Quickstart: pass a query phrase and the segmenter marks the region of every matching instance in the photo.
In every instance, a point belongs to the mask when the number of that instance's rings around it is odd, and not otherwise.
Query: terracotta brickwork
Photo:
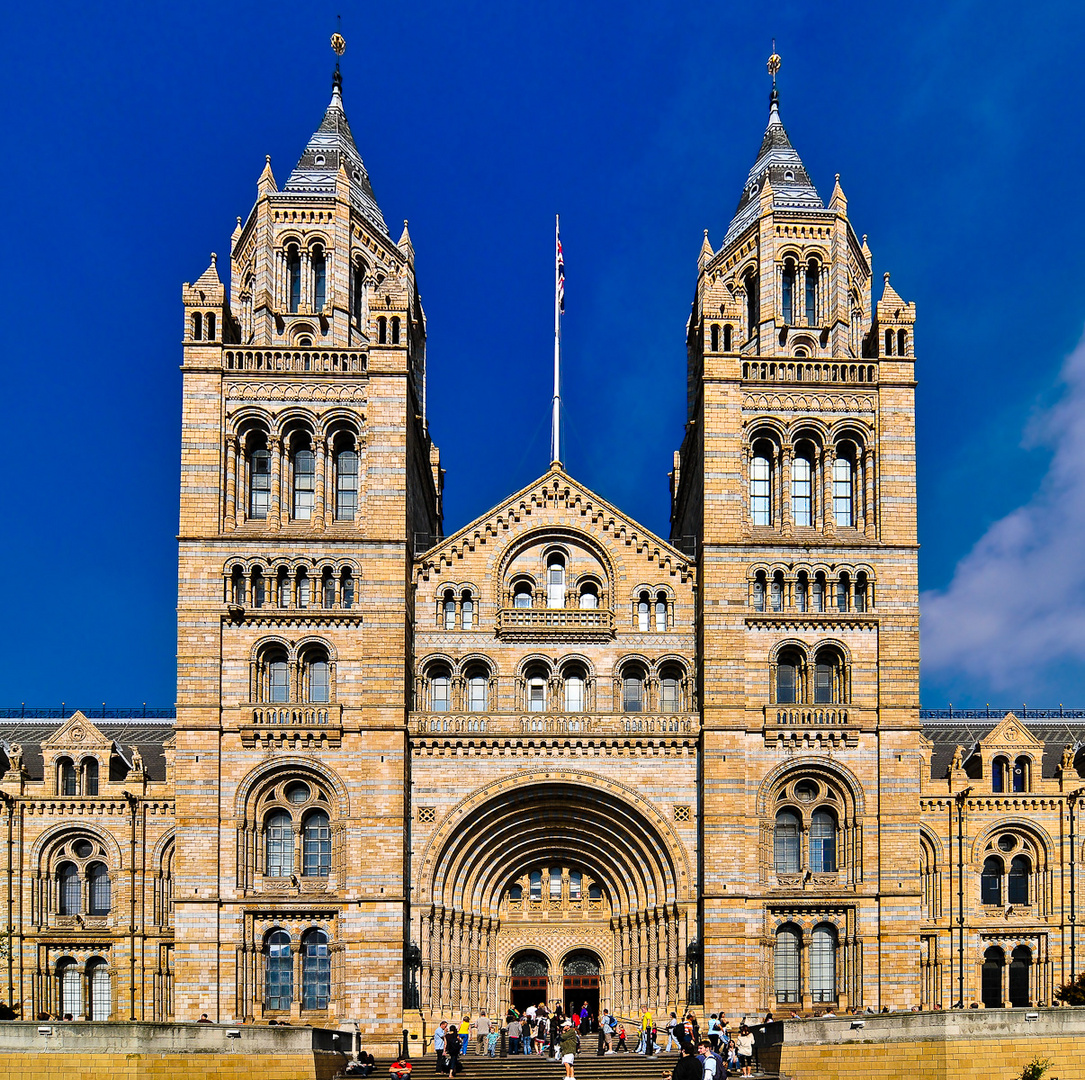
[[[338,77],[323,121],[281,188],[267,162],[251,213],[234,229],[226,283],[216,260],[185,288],[178,587],[178,685],[176,718],[65,716],[58,725],[3,718],[4,916],[12,932],[7,997],[26,1017],[43,1010],[104,1019],[332,1022],[360,1020],[390,1047],[405,1018],[500,1008],[517,995],[593,997],[622,1016],[703,1003],[730,1013],[1041,1002],[1080,968],[1075,929],[1082,891],[1077,721],[999,716],[920,721],[914,407],[915,311],[886,280],[873,301],[871,249],[851,224],[839,179],[825,204],[782,127],[775,91],[761,149],[721,245],[702,243],[687,339],[688,424],[673,466],[671,538],[657,537],[554,465],[537,480],[448,538],[442,532],[440,457],[427,426],[426,329],[408,228],[393,242],[347,122]]]

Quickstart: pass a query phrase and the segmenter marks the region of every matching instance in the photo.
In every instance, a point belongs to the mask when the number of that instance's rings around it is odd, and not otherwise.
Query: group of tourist
[[[574,1062],[585,1037],[593,1031],[598,1035],[596,1053],[600,1056],[628,1052],[651,1056],[677,1049],[680,1056],[670,1080],[722,1080],[730,1073],[745,1076],[752,1075],[755,1041],[753,1033],[744,1021],[732,1032],[724,1015],[712,1013],[702,1034],[696,1015],[689,1011],[682,1019],[673,1011],[662,1026],[657,1025],[649,1008],[645,1007],[635,1025],[638,1037],[635,1050],[629,1051],[625,1022],[605,1008],[597,1018],[586,1001],[579,1010],[571,1009],[567,1016],[560,1001],[550,1009],[545,1002],[522,1010],[510,1006],[502,1025],[483,1010],[474,1022],[466,1014],[459,1024],[443,1019],[434,1033],[433,1047],[438,1075],[452,1077],[462,1069],[460,1060],[468,1051],[473,1028],[479,1055],[497,1056],[499,1035],[505,1033],[508,1055],[547,1055],[564,1064],[566,1078],[574,1079]],[[764,1022],[773,1020],[770,1012]]]

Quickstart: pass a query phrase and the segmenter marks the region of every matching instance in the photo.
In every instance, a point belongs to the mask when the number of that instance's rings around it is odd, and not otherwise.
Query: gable
[[[1043,751],[1044,743],[1035,737],[1021,721],[1011,711],[979,743],[984,750],[1002,750],[1015,751],[1021,749]]]
[[[105,736],[82,712],[77,710],[70,719],[66,722],[51,736],[41,744],[43,751],[52,750],[84,750],[89,749],[111,751],[113,747],[113,741]]]

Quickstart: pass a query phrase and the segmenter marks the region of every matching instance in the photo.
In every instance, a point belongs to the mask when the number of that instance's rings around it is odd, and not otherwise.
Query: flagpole
[[[559,215],[555,215],[555,284],[554,307],[554,378],[552,408],[552,466],[562,464],[560,442],[560,320],[561,310],[560,291],[561,283],[560,278],[561,270],[560,229]]]

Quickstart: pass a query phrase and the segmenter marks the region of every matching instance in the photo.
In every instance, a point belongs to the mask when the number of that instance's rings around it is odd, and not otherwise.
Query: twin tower
[[[185,292],[178,612],[174,1013],[178,1019],[360,1021],[373,1039],[393,1035],[407,1022],[549,999],[635,1016],[642,1006],[735,1012],[918,1003],[920,898],[917,871],[920,750],[913,337],[914,311],[888,284],[874,307],[870,248],[853,232],[839,180],[825,204],[784,131],[773,89],[768,128],[720,248],[703,241],[688,332],[688,417],[672,475],[671,539],[657,537],[557,468],[450,536],[442,532],[442,472],[426,414],[427,329],[408,229],[392,239],[347,121],[338,72],[325,116],[281,189],[267,163],[254,205],[232,234],[227,285],[213,263]]]

